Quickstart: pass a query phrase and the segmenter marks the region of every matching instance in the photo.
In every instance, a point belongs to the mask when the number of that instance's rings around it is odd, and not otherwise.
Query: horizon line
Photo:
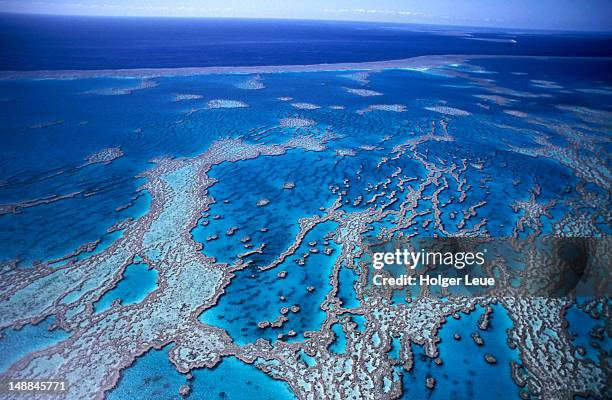
[[[60,17],[104,18],[130,19],[128,18],[145,19],[187,19],[191,20],[204,19],[239,20],[257,20],[264,21],[268,20],[283,21],[333,22],[340,23],[345,23],[384,24],[430,27],[451,28],[476,29],[532,32],[577,33],[612,34],[612,28],[608,30],[563,29],[539,28],[530,28],[507,26],[492,26],[436,23],[402,22],[398,21],[377,21],[353,19],[313,18],[285,17],[248,17],[226,16],[205,16],[173,15],[169,16],[165,15],[103,15],[81,14],[76,13],[72,14],[52,13],[24,12],[4,11],[0,11],[0,15],[19,16]]]

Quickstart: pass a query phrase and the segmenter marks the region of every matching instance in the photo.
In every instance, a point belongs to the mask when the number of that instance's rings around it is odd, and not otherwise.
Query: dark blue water
[[[506,31],[502,32],[471,28],[463,32],[456,27],[451,28],[385,23],[222,19],[130,18],[55,16],[29,16],[2,14],[0,18],[0,70],[112,69],[153,67],[160,68],[184,67],[307,64],[385,60],[435,54],[494,54],[568,56],[612,56],[612,36],[600,34],[517,32]]]

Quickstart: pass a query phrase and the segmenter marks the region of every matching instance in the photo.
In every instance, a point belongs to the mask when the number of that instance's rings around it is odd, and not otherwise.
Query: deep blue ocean
[[[307,64],[388,60],[435,54],[495,54],[551,56],[612,56],[612,36],[603,34],[498,30],[474,28],[440,27],[386,23],[315,21],[214,19],[73,17],[53,16],[29,16],[0,14],[0,70],[89,69],[152,68]]]

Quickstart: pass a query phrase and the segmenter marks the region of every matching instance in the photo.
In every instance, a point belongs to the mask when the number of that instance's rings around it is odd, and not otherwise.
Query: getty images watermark
[[[374,252],[372,256],[373,268],[378,271],[387,266],[403,266],[410,270],[414,270],[419,266],[427,268],[438,267],[447,268],[451,267],[461,271],[468,266],[478,266],[482,267],[485,263],[485,256],[487,249],[480,251],[461,251],[457,252],[449,251],[429,251],[422,249],[418,251],[411,251],[407,248],[397,249],[392,252]],[[391,277],[376,273],[373,277],[373,285],[408,286],[438,286],[445,287],[462,285],[471,286],[487,286],[491,287],[495,285],[495,277],[473,277],[467,273],[459,277],[444,276],[440,274],[433,276],[426,274],[411,275],[403,274],[397,277]]]
[[[366,240],[364,262],[367,268],[370,287],[376,290],[409,290],[411,294],[418,294],[425,290],[428,295],[445,297],[450,295],[465,296],[479,296],[488,295],[557,297],[572,294],[590,296],[609,296],[612,270],[610,260],[612,242],[609,237],[595,238],[570,238],[548,237],[522,239],[510,238],[414,238],[402,238],[384,242]]]

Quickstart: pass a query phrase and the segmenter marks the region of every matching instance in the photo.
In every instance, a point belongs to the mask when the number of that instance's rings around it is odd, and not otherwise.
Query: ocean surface
[[[59,16],[23,16],[0,14],[0,70],[32,70],[152,68],[310,64],[391,60],[425,55],[466,54],[605,57],[612,57],[612,35],[591,33],[522,31],[411,25],[383,23],[266,20],[146,18],[65,17]]]
[[[539,203],[556,202],[540,226],[544,235],[554,232],[560,219],[576,207],[593,217],[591,230],[609,235],[611,227],[601,213],[609,182],[612,72],[612,41],[605,35],[418,28],[389,24],[276,21],[74,18],[4,15],[0,17],[0,70],[91,69],[333,63],[384,60],[434,54],[487,54],[561,56],[569,58],[475,59],[465,64],[418,70],[391,70],[368,74],[343,71],[249,75],[214,75],[152,78],[92,78],[68,80],[0,80],[0,264],[24,269],[45,261],[55,268],[99,253],[123,236],[116,224],[127,219],[137,220],[150,212],[150,196],[142,186],[154,158],[198,157],[217,139],[238,138],[257,144],[282,143],[305,132],[312,135],[335,134],[321,153],[293,149],[282,155],[214,165],[208,175],[217,180],[207,193],[216,200],[189,233],[206,255],[228,264],[252,245],[266,244],[264,251],[246,258],[253,264],[237,272],[216,305],[198,315],[201,322],[221,328],[240,346],[279,337],[290,344],[306,340],[305,332],[320,329],[327,314],[320,307],[330,289],[329,274],[343,247],[328,236],[338,225],[331,220],[310,231],[296,253],[275,269],[261,271],[293,242],[301,220],[331,206],[337,198],[336,185],[346,191],[342,211],[354,213],[385,205],[384,197],[368,205],[357,201],[399,168],[418,182],[428,173],[414,158],[404,157],[381,163],[396,147],[446,121],[453,140],[427,143],[428,159],[470,164],[464,175],[470,187],[467,204],[483,202],[477,214],[487,217],[488,234],[509,237],[522,214],[512,207],[515,201],[528,201],[535,191]],[[522,389],[512,380],[510,362],[521,363],[517,350],[509,347],[506,340],[513,323],[504,307],[495,305],[490,328],[480,331],[487,345],[478,348],[470,338],[484,309],[480,307],[458,319],[449,318],[439,332],[441,365],[436,365],[420,345],[411,344],[415,362],[413,370],[394,370],[408,398],[456,399],[483,398],[518,399]],[[166,356],[173,343],[148,351],[123,372],[115,388],[107,392],[109,399],[176,398],[180,386],[189,383],[193,398],[293,398],[288,384],[230,356],[213,369],[197,368],[190,381],[175,369]],[[18,329],[8,328],[0,338],[0,373],[29,353],[64,344],[71,333],[54,327],[52,316]],[[92,304],[98,316],[120,300],[123,306],[141,304],[157,289],[158,272],[135,258],[114,288]],[[568,311],[569,328],[591,361],[612,348],[606,334],[596,347],[588,336],[601,322],[575,306]],[[357,307],[354,270],[343,267],[339,275],[339,297],[346,307]],[[258,321],[275,319],[281,307],[300,306],[282,327],[259,328]],[[446,191],[438,199],[448,203],[441,218],[450,226],[462,209]],[[429,236],[441,233],[424,215],[404,231]],[[92,162],[92,156],[105,149],[120,148],[123,155],[109,162]],[[338,338],[329,348],[335,354],[344,353],[346,340],[338,324],[332,328]],[[312,252],[303,267],[295,261],[314,246],[330,248],[330,254]],[[580,133],[582,145],[570,158],[564,151]],[[435,377],[438,385],[433,394],[423,385],[426,377]],[[386,220],[371,224],[372,236],[392,223]],[[98,241],[97,247],[73,254],[84,243]],[[368,324],[361,315],[352,316],[362,332]],[[494,354],[498,362],[494,366],[483,361],[484,353]],[[305,124],[297,129],[281,123],[291,118]],[[416,210],[428,211],[433,193]],[[278,270],[289,271],[285,279],[278,279]],[[455,332],[464,338],[460,343],[452,339]],[[544,147],[551,153],[533,154]],[[397,359],[397,348],[388,353]]]

